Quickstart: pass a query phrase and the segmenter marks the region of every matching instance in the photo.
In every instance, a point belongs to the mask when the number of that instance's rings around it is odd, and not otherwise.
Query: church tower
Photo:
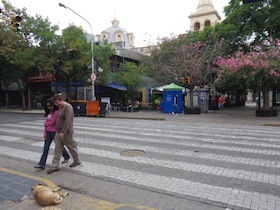
[[[115,17],[114,20],[111,21],[112,25],[112,26],[103,31],[102,31],[101,35],[96,35],[96,41],[101,42],[105,41],[106,40],[109,42],[107,43],[112,43],[122,48],[126,48],[126,49],[135,47],[134,46],[134,35],[133,33],[129,33],[124,29],[119,26],[119,22]]]
[[[215,9],[211,0],[199,0],[198,6],[197,7],[197,11],[193,13],[189,16],[190,22],[190,30],[193,31],[199,31],[204,29],[204,27],[211,26],[221,21],[221,18],[217,11]]]

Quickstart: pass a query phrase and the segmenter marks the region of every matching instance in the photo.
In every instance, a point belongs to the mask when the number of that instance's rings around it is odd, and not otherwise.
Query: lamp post
[[[61,3],[59,3],[60,8],[61,7],[65,7],[63,8],[68,9],[84,20],[89,24],[91,31],[92,38],[91,39],[91,58],[92,56],[91,67],[92,70],[91,75],[91,80],[92,88],[91,86],[92,97],[92,101],[95,101],[96,100],[95,93],[95,89],[94,85],[96,76],[95,77],[94,62],[93,45],[93,32],[92,27],[88,20],[87,20],[70,8]]]

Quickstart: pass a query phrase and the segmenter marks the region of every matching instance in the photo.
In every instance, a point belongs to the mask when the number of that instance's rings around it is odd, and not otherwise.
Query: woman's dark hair
[[[54,110],[54,111],[59,109],[58,108],[56,105],[54,105],[54,102],[52,98],[48,98],[45,103],[45,117],[49,115],[50,114],[50,110],[48,109],[47,104],[50,104],[54,106]]]

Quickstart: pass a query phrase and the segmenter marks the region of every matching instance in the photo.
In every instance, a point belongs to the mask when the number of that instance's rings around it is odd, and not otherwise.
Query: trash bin
[[[71,104],[73,107],[74,111],[74,115],[77,116],[85,116],[86,114],[86,102],[84,101],[72,101]]]
[[[95,100],[97,101],[87,101],[86,106],[86,115],[89,116],[98,116],[99,114],[99,101]]]
[[[107,103],[103,102],[100,102],[99,111],[99,115],[98,116],[104,117],[106,114],[106,109]]]

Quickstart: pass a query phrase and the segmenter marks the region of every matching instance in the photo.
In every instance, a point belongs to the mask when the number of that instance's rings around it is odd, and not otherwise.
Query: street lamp
[[[93,39],[93,32],[92,27],[88,20],[87,20],[80,15],[70,8],[61,3],[59,3],[60,8],[61,7],[65,7],[63,8],[68,9],[84,20],[89,24],[91,31],[92,38],[91,39],[91,53],[92,57],[91,70],[92,68],[91,77],[91,81],[92,85],[91,89],[92,95],[92,101],[95,101],[96,100],[95,93],[95,89],[94,85],[96,76],[95,77],[94,62],[93,45],[94,40]]]

